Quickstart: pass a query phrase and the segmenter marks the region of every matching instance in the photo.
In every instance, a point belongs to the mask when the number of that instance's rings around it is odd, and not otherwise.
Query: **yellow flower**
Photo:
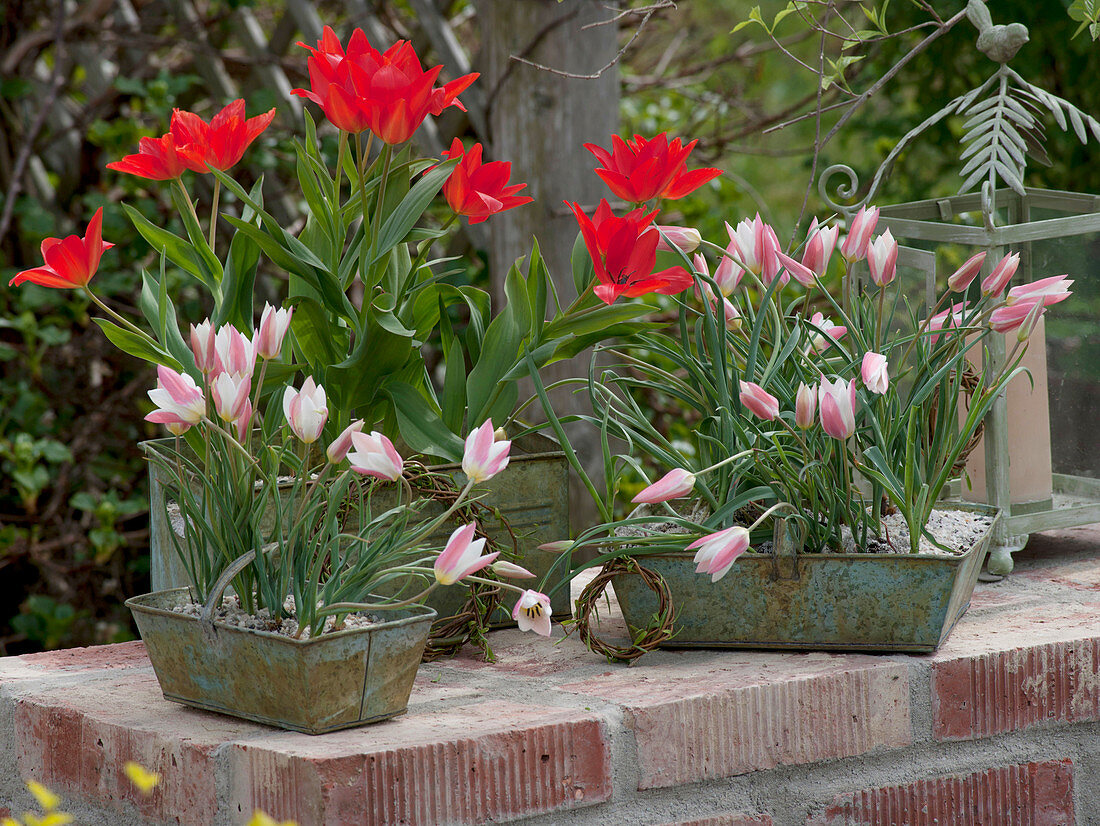
[[[9,817],[4,817],[0,822],[0,826],[24,826],[19,821],[13,818]]]
[[[158,773],[152,772],[136,762],[130,761],[124,764],[124,772],[131,782],[145,795],[149,795],[155,787],[159,784],[161,777]]]
[[[297,826],[296,821],[287,821],[280,823],[276,821],[261,810],[255,810],[251,818],[245,826]]]
[[[32,780],[27,782],[27,787],[35,798],[40,806],[47,812],[51,811],[59,805],[61,801],[60,797],[38,782]]]
[[[71,814],[60,812],[51,812],[40,818],[30,813],[23,813],[27,826],[64,826],[73,822],[74,818]]]

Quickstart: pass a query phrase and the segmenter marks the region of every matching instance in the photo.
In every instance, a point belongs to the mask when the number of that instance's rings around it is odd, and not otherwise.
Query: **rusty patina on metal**
[[[197,618],[174,612],[171,608],[193,601],[189,589],[181,588],[134,597],[125,602],[132,612],[166,700],[308,734],[318,734],[388,719],[405,711],[435,611],[419,604],[392,611],[393,619],[369,627],[340,631],[305,640],[217,623],[206,625]]]
[[[638,557],[639,564],[662,575],[670,588],[676,612],[674,637],[661,647],[717,647],[888,652],[931,652],[939,646],[968,607],[1000,510],[978,505],[962,505],[958,509],[993,515],[994,522],[980,541],[962,556],[944,556],[928,554],[744,554],[718,583],[696,573],[691,551]],[[657,610],[657,599],[635,574],[617,576],[612,583],[627,624],[637,627],[645,626]]]
[[[516,562],[536,574],[535,584],[546,578],[547,589],[564,579],[569,569],[569,560],[537,550],[537,545],[569,537],[569,465],[556,441],[540,434],[532,434],[514,441],[508,466],[502,472],[479,487],[488,492],[482,503],[499,513],[510,526],[518,541],[519,556]],[[151,584],[156,591],[189,585],[185,570],[174,550],[164,506],[164,481],[158,468],[150,463]],[[444,618],[460,613],[468,592],[462,587],[437,588],[425,602]],[[512,537],[500,519],[483,519],[483,526],[491,538],[507,549],[512,548]],[[568,588],[560,588],[551,601],[553,616],[563,618],[572,614]],[[502,606],[491,619],[494,626],[513,624],[508,610]],[[447,525],[434,535],[431,539],[443,545],[456,525]],[[434,467],[437,471],[455,474],[464,482],[458,463]],[[440,506],[426,511],[429,515],[443,512]],[[384,497],[378,497],[379,507],[389,507]]]

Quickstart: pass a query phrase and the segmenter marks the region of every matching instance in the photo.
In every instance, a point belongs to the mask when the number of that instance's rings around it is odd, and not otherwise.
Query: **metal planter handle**
[[[199,619],[205,636],[212,638],[216,636],[216,631],[213,620],[214,612],[221,602],[224,593],[232,579],[253,561],[256,557],[256,550],[250,550],[233,561],[225,568],[222,574],[212,587],[201,610]]]

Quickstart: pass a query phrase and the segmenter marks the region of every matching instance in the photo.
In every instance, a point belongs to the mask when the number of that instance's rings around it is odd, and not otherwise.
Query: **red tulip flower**
[[[593,261],[599,283],[594,289],[596,296],[609,305],[619,296],[635,297],[655,292],[668,295],[679,293],[693,284],[692,275],[683,267],[677,266],[654,273],[656,250],[661,236],[651,222],[658,211],[646,214],[644,210],[637,209],[622,217],[614,216],[606,200],[602,200],[592,219],[587,217],[578,204],[566,202],[576,215],[586,246]]]
[[[443,186],[442,191],[452,209],[458,214],[467,216],[470,224],[482,223],[492,214],[531,202],[533,198],[516,194],[525,188],[526,184],[507,185],[511,167],[509,162],[496,161],[482,164],[483,146],[476,142],[467,152],[459,139],[455,137],[449,150],[442,154],[449,159],[460,158],[451,175]]]
[[[44,260],[43,266],[20,272],[9,283],[9,287],[26,281],[53,288],[85,287],[96,272],[103,252],[115,244],[102,242],[102,208],[99,208],[91,220],[83,238],[71,235],[63,239],[47,238],[41,243],[41,250]]]
[[[163,181],[179,178],[188,167],[186,160],[179,153],[179,149],[174,135],[170,132],[158,138],[145,137],[140,139],[138,153],[129,155],[118,161],[107,164],[106,168],[152,180]]]
[[[312,52],[308,64],[311,90],[295,89],[294,93],[317,103],[337,128],[356,134],[368,129],[387,144],[394,145],[408,140],[428,114],[438,115],[447,107],[453,105],[465,110],[457,98],[479,75],[473,72],[437,88],[434,84],[442,66],[425,71],[409,41],[399,41],[382,53],[371,47],[362,29],[356,29],[350,38],[346,52],[332,29],[326,25],[322,39],[314,47],[298,43]]]
[[[651,140],[635,135],[633,141],[624,141],[617,136],[612,136],[612,152],[590,143],[584,145],[603,166],[594,170],[617,196],[628,202],[641,203],[656,197],[675,199],[683,197],[721,174],[721,170],[713,168],[698,169],[690,172],[686,171],[686,159],[698,141],[682,146],[678,137],[669,144],[666,133],[661,133]]]
[[[171,118],[170,133],[187,168],[200,173],[208,172],[210,168],[226,171],[239,161],[248,147],[268,126],[274,118],[275,110],[271,109],[265,114],[246,119],[244,99],[238,99],[227,105],[207,123],[196,114],[175,109]]]

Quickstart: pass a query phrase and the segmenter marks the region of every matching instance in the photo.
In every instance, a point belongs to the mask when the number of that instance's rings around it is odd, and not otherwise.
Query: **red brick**
[[[940,740],[974,739],[1046,723],[1073,723],[1100,719],[1100,619],[1094,609],[1070,604],[1039,605],[1025,615],[998,615],[958,627],[958,637],[949,640],[933,658],[931,673],[933,736]]]
[[[772,820],[770,816],[762,815],[724,814],[705,818],[666,824],[663,826],[772,826]]]
[[[116,670],[122,668],[149,668],[150,664],[143,641],[133,641],[125,643],[51,651],[20,656],[12,659],[35,670],[74,673],[92,670]]]
[[[996,767],[969,775],[933,778],[902,786],[885,787],[838,796],[826,810],[823,820],[812,818],[807,822],[821,826],[982,826],[1072,826],[1075,822],[1073,802],[1073,764],[1068,760]]]
[[[563,685],[562,689],[605,699],[624,706],[627,725],[634,729],[641,772],[639,789],[666,787],[787,765],[815,762],[862,754],[878,748],[901,748],[911,741],[908,667],[903,663],[863,656],[810,655],[725,652],[702,657],[669,658],[655,666],[640,665],[581,682]]]
[[[123,671],[111,679],[95,679],[59,688],[25,693],[15,700],[13,713],[16,760],[21,777],[40,781],[65,798],[79,798],[93,805],[120,810],[127,802],[158,823],[178,823],[197,826],[213,823],[217,804],[212,752],[222,741],[261,731],[259,727],[165,702],[151,672]],[[147,797],[134,788],[123,772],[124,763],[132,760],[162,775],[161,784]]]
[[[412,714],[372,726],[311,738],[298,735],[276,735],[230,746],[230,811],[248,814],[258,807],[279,819],[328,826],[398,826],[432,826],[494,822],[607,801],[611,794],[611,759],[605,723],[593,716],[562,709],[531,707],[502,702],[491,702],[434,713]]]

